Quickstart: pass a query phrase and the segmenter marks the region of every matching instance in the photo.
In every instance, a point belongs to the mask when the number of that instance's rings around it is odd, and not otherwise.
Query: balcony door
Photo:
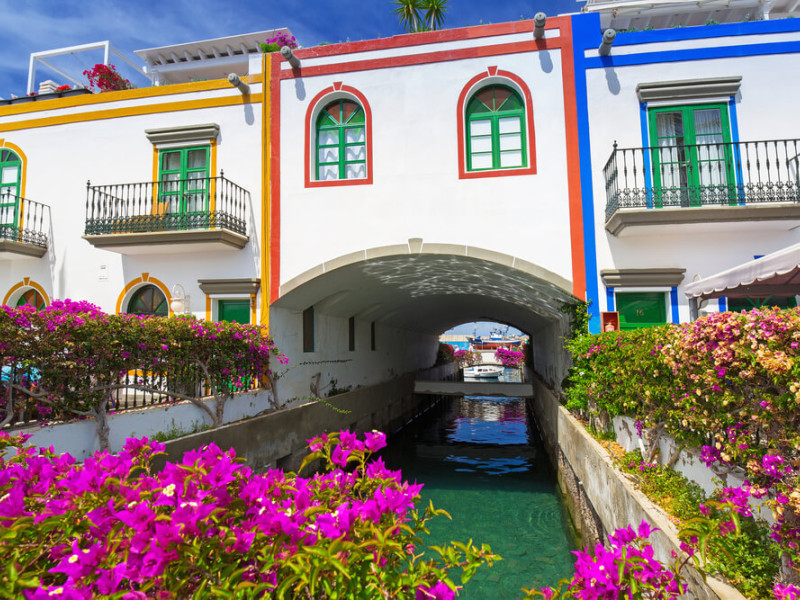
[[[158,200],[158,214],[182,215],[207,214],[209,210],[209,146],[200,146],[198,147],[179,148],[160,151],[160,166]]]
[[[653,202],[656,207],[667,206],[695,206],[736,203],[735,184],[728,112],[725,103],[676,107],[650,108],[649,113],[653,168]]]
[[[21,159],[15,152],[3,148],[0,152],[0,226],[4,229],[11,229],[16,228],[18,216],[17,201],[20,189],[21,173]]]

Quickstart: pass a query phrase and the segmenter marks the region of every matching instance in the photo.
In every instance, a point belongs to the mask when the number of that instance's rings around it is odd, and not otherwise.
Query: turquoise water
[[[391,437],[384,458],[390,468],[402,470],[404,478],[425,484],[421,506],[432,500],[435,507],[447,510],[453,518],[439,517],[429,522],[431,532],[427,544],[441,544],[452,540],[488,543],[504,560],[479,570],[459,596],[459,600],[503,600],[521,597],[520,589],[553,585],[572,574],[575,544],[564,508],[559,498],[555,476],[526,412],[524,400],[474,396],[448,399]]]

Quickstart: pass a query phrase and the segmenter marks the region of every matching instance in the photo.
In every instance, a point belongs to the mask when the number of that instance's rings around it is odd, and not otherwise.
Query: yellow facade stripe
[[[261,287],[260,291],[261,297],[261,316],[260,323],[269,328],[269,300],[270,278],[271,242],[270,236],[271,208],[269,177],[271,160],[270,153],[271,125],[270,111],[271,93],[270,84],[267,83],[267,75],[271,73],[271,54],[264,54],[262,61],[262,72],[264,76],[264,84],[262,88],[262,213],[261,222],[262,228],[261,253]]]
[[[205,294],[205,320],[210,322],[212,319],[212,301],[211,297],[207,294]]]
[[[210,213],[214,214],[216,210],[216,186],[218,180],[214,179],[217,175],[217,142],[215,138],[210,141],[210,170],[209,174],[210,178],[209,181]]]
[[[225,78],[207,81],[186,83],[119,91],[105,92],[89,95],[75,96],[9,105],[0,109],[0,116],[23,114],[105,103],[158,97],[224,89],[230,89],[231,85]],[[249,84],[255,84],[263,80],[263,75],[249,75],[241,79]]]
[[[0,131],[12,131],[92,121],[134,116],[138,116],[169,112],[240,105],[245,104],[256,104],[260,100],[245,100],[243,95],[217,98],[164,103],[104,110],[91,112],[34,119],[5,124],[0,124]]]

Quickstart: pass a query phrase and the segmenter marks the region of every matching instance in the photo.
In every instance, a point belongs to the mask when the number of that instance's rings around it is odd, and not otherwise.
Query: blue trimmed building
[[[615,310],[622,329],[690,319],[683,287],[690,282],[800,241],[800,120],[796,114],[800,88],[800,20],[790,18],[638,31],[618,31],[610,47],[601,50],[605,23],[612,27],[624,19],[611,12],[573,15],[573,31],[588,299],[592,304],[591,330],[597,332],[605,327],[600,314]],[[718,299],[701,306],[701,313],[758,305],[763,299]],[[770,303],[793,307],[796,298],[771,298]],[[681,22],[681,14],[671,17],[673,25]]]

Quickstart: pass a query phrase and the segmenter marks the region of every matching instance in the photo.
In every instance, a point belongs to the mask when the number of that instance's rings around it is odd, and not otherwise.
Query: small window
[[[371,350],[374,351],[376,350],[376,323],[373,321],[371,324],[370,334],[371,338]]]
[[[348,330],[349,340],[348,347],[349,351],[355,351],[355,317],[350,317],[348,324]]]
[[[317,118],[316,127],[316,173],[318,181],[326,181],[348,179],[363,179],[367,177],[367,148],[365,114],[363,108],[351,99],[338,99],[326,105]]]
[[[32,288],[24,292],[19,298],[16,303],[16,306],[20,306],[29,305],[35,307],[38,311],[43,309],[48,305],[42,294]]]
[[[314,319],[314,312],[313,307],[310,307],[303,312],[303,352],[315,352]]]
[[[169,149],[159,151],[159,188],[158,192],[159,212],[169,214],[191,214],[204,213],[209,210],[209,161],[210,149],[208,145],[192,147]]]
[[[664,324],[666,323],[666,295],[662,292],[619,292],[615,294],[616,306],[619,316],[621,330],[627,330]]]
[[[128,313],[140,315],[169,316],[169,309],[166,297],[162,291],[154,285],[149,284],[141,287],[132,295],[128,304]]]
[[[467,104],[466,115],[467,171],[477,171],[495,169],[510,169],[527,167],[528,163],[524,104],[519,94],[508,86],[500,85],[490,85],[481,89],[473,95]]]

